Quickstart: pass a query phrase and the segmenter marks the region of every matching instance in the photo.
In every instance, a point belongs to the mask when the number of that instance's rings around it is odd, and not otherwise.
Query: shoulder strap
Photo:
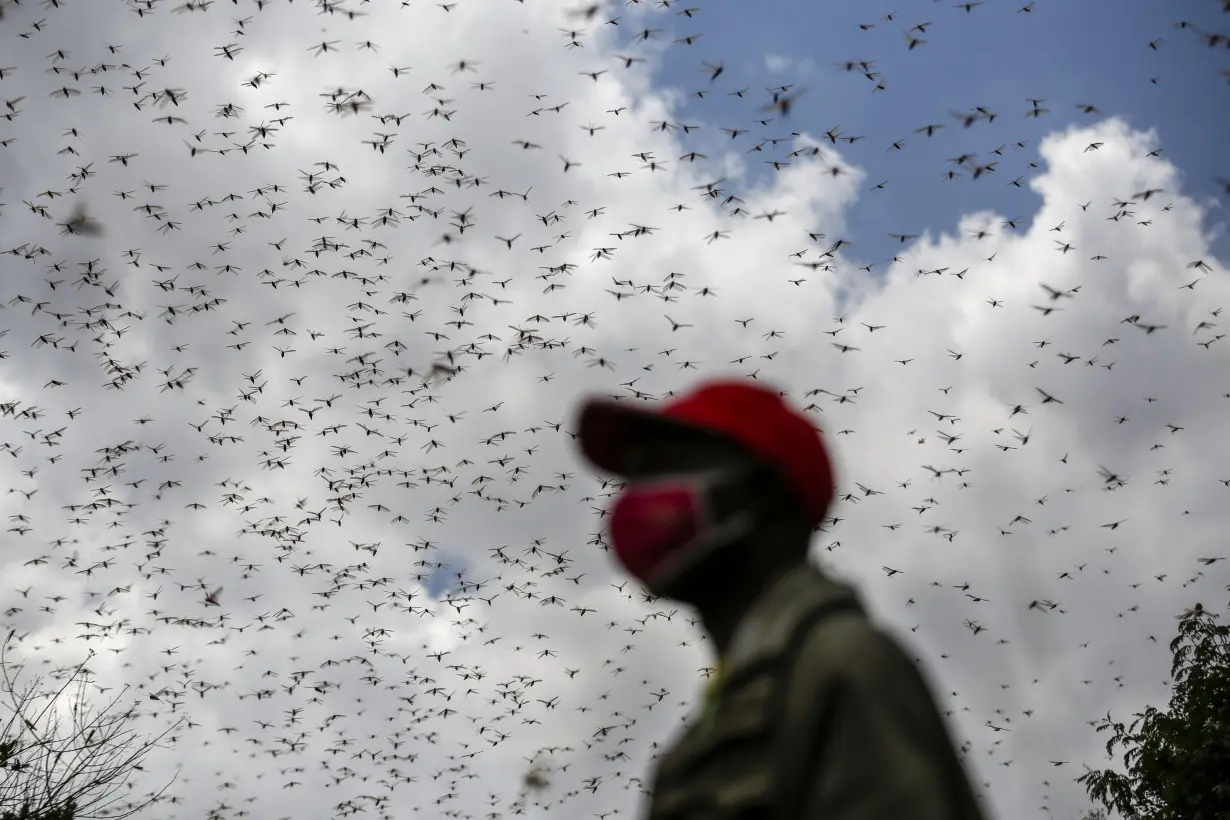
[[[803,750],[786,749],[775,746],[771,753],[778,755],[777,768],[782,798],[779,803],[779,820],[797,820],[806,798],[809,774],[818,768],[823,751],[824,743],[813,743]],[[844,597],[828,601],[813,608],[800,620],[792,633],[783,657],[789,666],[797,659],[801,647],[818,624],[833,615],[842,612],[866,613],[856,599]],[[818,704],[810,734],[818,739],[830,735],[830,728],[836,713],[837,701],[830,699]],[[788,722],[787,708],[791,676],[788,668],[783,675],[773,705],[773,726],[784,727]]]
[[[811,775],[820,768],[827,744],[823,741],[830,736],[839,705],[836,698],[828,698],[819,702],[805,719],[807,735],[818,740],[802,749],[784,748],[785,741],[773,748],[781,799],[777,805],[776,820],[799,820],[805,807]],[[971,787],[963,764],[958,755],[948,726],[938,711],[932,709],[933,727],[937,739],[942,738],[935,751],[944,758],[944,786],[955,816],[968,820],[983,820],[985,815]],[[800,646],[807,638],[818,622],[838,611],[853,609],[862,610],[855,602],[848,599],[818,607],[801,623],[792,637],[790,649],[786,656],[791,662],[797,659]],[[787,674],[777,692],[775,727],[797,729],[795,725],[786,723],[787,696],[791,678]],[[911,679],[911,683],[933,703],[930,688],[920,669],[901,652],[905,666],[901,673]]]
[[[818,583],[815,569],[808,566],[789,573],[777,581],[761,599],[757,601],[736,630],[724,659],[728,665],[728,683],[765,673],[787,660],[791,651],[797,650],[798,630],[808,631],[814,623],[829,614],[859,604],[852,590],[833,588],[833,583]]]

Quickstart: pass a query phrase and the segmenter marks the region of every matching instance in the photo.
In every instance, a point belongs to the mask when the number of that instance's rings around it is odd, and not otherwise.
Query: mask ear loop
[[[666,590],[683,576],[709,559],[722,549],[744,538],[753,531],[759,516],[757,511],[741,508],[736,509],[722,520],[718,522],[713,514],[711,493],[718,487],[727,492],[751,491],[758,478],[766,473],[761,465],[739,465],[732,467],[702,471],[696,481],[702,485],[696,495],[699,506],[698,513],[707,524],[704,531],[666,557],[646,584],[653,590]]]
[[[758,504],[755,510],[739,506],[722,521],[715,521],[712,511],[711,493],[715,491],[754,494],[762,491],[765,484],[781,482],[778,472],[772,466],[756,461],[743,461],[735,465],[700,472],[709,480],[703,491],[697,494],[704,519],[711,524],[704,532],[666,558],[650,580],[652,589],[666,590],[682,577],[728,546],[744,538],[753,532],[762,515],[762,510]]]
[[[739,511],[720,524],[711,527],[705,532],[664,559],[646,585],[652,590],[665,591],[690,571],[698,567],[722,549],[746,537],[753,529],[756,517],[752,512]]]

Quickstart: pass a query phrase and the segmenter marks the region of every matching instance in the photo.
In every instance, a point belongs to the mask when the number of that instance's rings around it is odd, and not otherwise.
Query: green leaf
[[[1230,820],[1230,730],[1230,627],[1216,623],[1219,616],[1197,604],[1181,619],[1176,637],[1171,642],[1171,698],[1166,711],[1153,706],[1135,715],[1129,727],[1107,715],[1095,728],[1095,732],[1113,731],[1105,746],[1108,755],[1114,757],[1116,749],[1122,749],[1122,771],[1091,769],[1076,779],[1094,802],[1128,820]]]

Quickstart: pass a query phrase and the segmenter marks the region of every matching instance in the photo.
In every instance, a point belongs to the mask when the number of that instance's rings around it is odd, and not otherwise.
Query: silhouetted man
[[[824,521],[834,494],[833,468],[819,432],[806,417],[785,405],[778,394],[754,382],[718,380],[653,408],[605,400],[588,401],[580,414],[579,447],[594,466],[625,479],[608,517],[611,549],[624,568],[655,595],[695,605],[719,656],[704,707],[658,763],[648,820],[801,820],[981,820],[982,814],[924,678],[896,641],[870,623],[854,591],[808,564],[810,536]]]

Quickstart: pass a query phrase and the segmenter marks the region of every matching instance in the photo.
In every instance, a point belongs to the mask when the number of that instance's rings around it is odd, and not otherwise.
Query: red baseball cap
[[[688,430],[714,433],[735,442],[776,469],[798,496],[813,527],[823,520],[834,495],[835,483],[831,462],[819,430],[806,416],[788,406],[776,391],[745,380],[715,380],[701,384],[689,392],[651,408],[632,406],[629,402],[599,399],[588,400],[581,409],[578,437],[581,451],[592,464],[609,473],[620,474],[624,455],[642,436]]]

